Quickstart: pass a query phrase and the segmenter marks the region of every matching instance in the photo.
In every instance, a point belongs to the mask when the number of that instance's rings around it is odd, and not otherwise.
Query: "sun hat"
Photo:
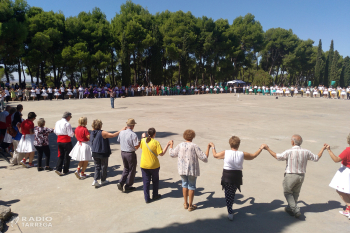
[[[127,122],[125,123],[128,125],[133,125],[137,124],[133,118],[129,118]]]

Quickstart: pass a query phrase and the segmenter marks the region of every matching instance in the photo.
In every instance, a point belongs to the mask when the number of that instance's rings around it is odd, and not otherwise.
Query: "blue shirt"
[[[17,127],[18,126],[14,126],[14,130],[15,129],[17,133],[15,137],[13,137],[13,139],[19,141],[21,139],[22,135],[19,131]]]

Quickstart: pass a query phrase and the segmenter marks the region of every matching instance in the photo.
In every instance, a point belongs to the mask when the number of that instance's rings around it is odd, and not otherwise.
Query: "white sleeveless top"
[[[225,150],[224,167],[225,170],[241,170],[243,169],[244,153],[241,151],[239,151]]]

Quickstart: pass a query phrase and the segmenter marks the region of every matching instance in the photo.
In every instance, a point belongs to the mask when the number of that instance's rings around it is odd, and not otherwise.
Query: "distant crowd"
[[[276,85],[272,86],[242,85],[218,85],[182,86],[178,85],[168,86],[161,85],[143,86],[145,85],[137,86],[111,86],[109,83],[103,86],[93,85],[89,85],[88,87],[67,85],[67,87],[63,84],[59,87],[54,87],[45,85],[41,88],[33,83],[31,88],[27,88],[24,84],[20,85],[7,83],[0,88],[0,98],[2,105],[2,109],[4,109],[3,102],[16,101],[42,100],[63,99],[106,98],[130,97],[139,96],[158,96],[181,95],[219,94],[235,93],[240,93],[248,95],[278,96],[289,97],[301,97],[341,99],[350,99],[350,87],[333,87],[331,86],[327,87],[323,85],[315,86],[301,87],[292,85],[290,86],[280,86]]]

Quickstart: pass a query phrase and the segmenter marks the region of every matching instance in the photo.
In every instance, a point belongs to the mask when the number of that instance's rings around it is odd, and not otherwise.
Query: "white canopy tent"
[[[245,82],[241,80],[235,80],[227,82],[227,84],[245,84]]]

